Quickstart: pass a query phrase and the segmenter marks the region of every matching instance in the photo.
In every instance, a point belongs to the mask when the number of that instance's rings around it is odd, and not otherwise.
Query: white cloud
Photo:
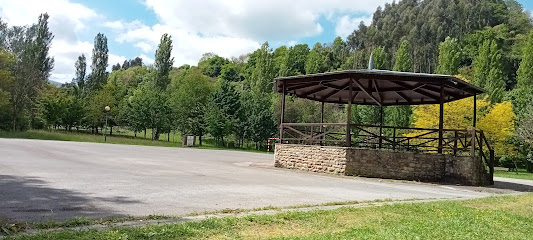
[[[223,57],[228,58],[250,52],[260,47],[259,43],[253,40],[243,38],[224,36],[203,36],[165,25],[157,24],[151,27],[145,25],[139,26],[135,29],[131,29],[119,34],[117,41],[123,43],[131,43],[143,51],[144,54],[143,61],[147,55],[153,55],[160,41],[160,37],[165,33],[171,34],[173,42],[173,48],[172,55],[175,59],[175,67],[184,64],[196,65],[203,53],[209,52],[213,52]],[[145,63],[153,62],[153,59],[146,59]]]
[[[78,39],[78,32],[87,29],[88,22],[102,17],[93,10],[77,3],[72,3],[66,0],[33,1],[25,0],[10,1],[8,0],[0,0],[0,16],[11,26],[15,26],[28,25],[36,23],[40,14],[45,12],[50,15],[49,24],[50,29],[55,36],[49,54],[55,58],[55,67],[50,80],[61,82],[70,82],[73,77],[75,69],[74,64],[78,56],[84,53],[88,58],[93,45],[88,42]]]
[[[145,65],[152,65],[154,63],[154,59],[144,54],[142,54],[141,53],[140,58],[142,58],[144,66]]]
[[[366,24],[364,25],[368,25],[372,22],[372,18],[371,16],[361,17],[357,17],[353,18],[348,15],[344,15],[338,19],[337,24],[335,30],[336,35],[345,38],[355,30],[359,28],[358,27],[361,21],[362,21]]]
[[[153,51],[153,47],[150,43],[146,42],[139,42],[135,43],[135,46],[139,48],[144,52],[147,53]]]
[[[74,43],[65,41],[65,40],[56,39],[53,42],[52,48],[50,50],[50,55],[54,57],[55,61],[55,66],[50,79],[59,82],[70,82],[74,76],[75,70],[74,64],[77,59],[77,57],[83,54],[87,57],[88,65],[90,65],[90,58],[92,50],[93,45],[91,43],[84,41],[78,41]]]
[[[146,0],[145,4],[155,12],[163,25],[193,33],[198,33],[205,36],[229,36],[250,39],[261,42],[266,40],[275,41],[313,36],[322,32],[323,28],[319,22],[319,16],[330,18],[337,14],[350,13],[354,14],[369,15],[379,6],[391,0],[316,0],[312,1],[304,0],[296,0],[290,1],[282,0],[260,1],[238,0],[209,0],[197,1],[175,0]]]
[[[122,65],[127,58],[126,57],[113,54],[109,54],[108,57],[108,63],[107,71],[111,71],[112,69],[112,65],[119,63]]]
[[[81,39],[80,35],[98,31],[103,32],[111,39],[123,45],[120,49],[139,53],[145,64],[153,64],[153,56],[162,34],[167,33],[172,36],[174,46],[172,55],[175,59],[175,66],[186,64],[196,65],[204,52],[213,52],[221,56],[229,58],[254,51],[265,41],[287,43],[294,46],[298,39],[315,36],[323,32],[325,27],[319,23],[321,19],[336,23],[335,33],[345,38],[362,20],[369,24],[371,15],[377,7],[391,0],[314,0],[310,1],[302,0],[287,1],[283,0],[260,1],[242,0],[209,0],[197,1],[175,0],[144,0],[144,4],[155,13],[159,23],[152,25],[147,25],[140,20],[128,22],[109,16],[102,16],[96,11],[81,4],[70,2],[72,0],[15,0],[0,0],[0,17],[11,26],[32,24],[36,22],[39,14],[45,12],[50,14],[50,28],[55,36],[50,53],[55,59],[55,68],[50,79],[66,83],[71,80],[75,71],[74,66],[77,56],[84,53],[89,62],[92,48],[92,39]],[[109,60],[110,66],[133,56],[121,56],[120,54],[110,53]]]

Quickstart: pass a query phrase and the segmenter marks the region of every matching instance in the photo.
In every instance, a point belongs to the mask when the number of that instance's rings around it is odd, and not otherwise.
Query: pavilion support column
[[[383,107],[382,105],[378,106],[380,107],[380,120],[379,137],[379,149],[383,148],[382,147],[382,146],[383,138],[382,140],[383,130],[384,121],[383,114]]]
[[[442,153],[443,151],[443,125],[444,105],[444,86],[442,82],[441,81],[440,88],[440,96],[439,100],[440,104],[439,119],[439,138],[438,149],[438,153]]]
[[[474,93],[474,97],[473,100],[474,98],[473,104],[474,108],[473,109],[473,118],[472,122],[474,130],[476,128],[476,124],[477,112],[477,101],[476,96]]]
[[[285,104],[286,88],[285,81],[282,81],[282,92],[281,105],[281,109],[280,126],[279,139],[281,144],[283,143],[282,138],[283,140],[283,133],[284,127],[283,127],[285,111]]]
[[[320,133],[321,135],[324,131],[324,125],[323,127],[324,119],[324,104],[325,104],[322,100],[321,105],[321,118]],[[321,137],[322,139],[320,143],[322,145],[324,144],[325,136],[325,135]]]
[[[351,121],[351,109],[352,105],[353,85],[353,79],[350,79],[349,84],[349,96],[348,107],[347,116],[346,133],[346,137],[345,144],[346,142],[346,147],[351,147],[351,131],[350,127]]]

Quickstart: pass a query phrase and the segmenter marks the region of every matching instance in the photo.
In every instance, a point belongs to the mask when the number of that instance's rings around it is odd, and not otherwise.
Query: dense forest
[[[218,144],[242,147],[245,142],[254,142],[258,148],[264,145],[269,137],[276,137],[279,120],[279,95],[273,92],[273,79],[277,77],[350,69],[365,68],[372,53],[375,69],[455,75],[487,90],[487,94],[477,101],[481,109],[477,121],[496,147],[498,157],[503,165],[512,162],[533,169],[533,112],[531,108],[533,96],[533,27],[530,13],[514,0],[404,0],[377,8],[369,27],[362,23],[345,40],[337,36],[331,43],[299,44],[272,49],[267,42],[254,52],[229,59],[210,53],[205,53],[196,66],[173,67],[172,37],[166,34],[161,37],[153,65],[145,65],[140,57],[120,63],[109,63],[106,35],[100,33],[95,37],[92,57],[81,55],[73,65],[77,68],[72,82],[59,87],[47,83],[54,64],[53,57],[47,54],[54,38],[48,27],[48,14],[42,14],[35,25],[27,26],[8,26],[0,20],[0,129],[16,131],[59,128],[100,133],[105,121],[104,106],[111,106],[108,113],[110,126],[122,126],[138,134],[145,134],[149,130],[152,139],[164,139],[163,134],[175,133],[199,135],[200,144],[203,135],[216,139]],[[428,127],[436,128],[434,106],[386,107],[386,125]],[[319,122],[319,103],[290,97],[287,104],[286,122]],[[467,127],[472,120],[471,112],[463,101],[446,105],[448,127]],[[377,108],[370,106],[354,106],[352,119],[354,123],[375,124],[379,118]],[[326,122],[342,122],[346,117],[344,105],[326,104]],[[111,72],[106,71],[109,64],[113,67]]]

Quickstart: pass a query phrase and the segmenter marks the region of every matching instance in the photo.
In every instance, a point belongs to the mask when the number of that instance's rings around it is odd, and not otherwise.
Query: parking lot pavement
[[[78,216],[94,218],[117,216],[139,216],[152,214],[165,215],[179,215],[197,212],[239,208],[243,209],[270,206],[287,206],[344,201],[360,201],[382,199],[473,198],[508,192],[500,189],[431,184],[350,177],[342,177],[263,167],[273,164],[273,154],[267,154],[219,150],[206,150],[190,148],[172,148],[56,141],[13,139],[0,139],[0,217],[21,221],[62,220]]]

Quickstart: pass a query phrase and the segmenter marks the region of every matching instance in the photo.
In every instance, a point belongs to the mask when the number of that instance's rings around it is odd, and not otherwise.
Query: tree
[[[62,121],[66,114],[67,102],[67,95],[56,87],[52,85],[47,85],[38,99],[38,106],[43,118],[48,126],[52,126],[55,128],[60,125],[61,125]]]
[[[517,95],[516,101],[514,103],[516,109],[520,116],[525,115],[526,111],[525,110],[532,104],[533,96],[533,37],[533,30],[528,36],[527,40],[522,50],[522,60],[520,63],[517,73],[517,80],[518,80],[516,89]]]
[[[80,90],[83,90],[85,87],[86,67],[87,67],[86,58],[83,53],[81,56],[79,56],[75,64],[76,71],[75,74],[75,78],[72,80],[76,83]]]
[[[229,63],[222,66],[219,78],[229,82],[236,82],[241,81],[241,78],[238,71],[237,67],[233,63]]]
[[[167,86],[170,82],[169,73],[171,69],[174,62],[174,57],[171,58],[172,45],[172,41],[171,37],[167,34],[163,34],[161,38],[160,43],[156,51],[155,56],[155,61],[154,65],[156,73],[155,74],[155,83],[158,88],[162,90],[166,89]]]
[[[309,54],[309,48],[307,44],[297,44],[294,46],[289,48],[288,53],[287,59],[285,64],[288,68],[289,75],[295,75],[306,74],[305,68],[305,64],[307,59],[307,55]]]
[[[273,61],[272,56],[272,49],[269,48],[268,42],[265,42],[260,49],[256,50],[257,57],[256,58],[255,68],[252,70],[251,83],[251,87],[254,91],[270,93],[273,92],[273,80],[275,76]]]
[[[205,56],[203,57],[209,57],[202,60],[198,63],[198,66],[202,72],[204,74],[210,77],[216,78],[217,77],[221,74],[222,68],[225,65],[231,63],[226,59],[217,55],[214,55],[204,54]]]
[[[152,140],[159,140],[159,134],[163,132],[169,132],[171,123],[170,117],[171,115],[171,110],[167,94],[159,89],[155,82],[151,81],[148,81],[141,84],[135,91],[130,101],[131,103],[131,113],[130,120],[133,124],[135,130],[140,130],[140,128],[147,129],[152,129]]]
[[[121,67],[120,63],[116,63],[118,64],[112,66],[112,71],[116,71],[121,69]]]
[[[231,83],[222,79],[220,79],[212,96],[208,105],[208,110],[206,114],[206,121],[209,133],[218,140],[221,140],[224,145],[224,137],[234,132],[238,139],[240,139],[240,130],[236,128],[242,112],[240,98],[239,94]]]
[[[35,104],[39,91],[47,81],[53,68],[54,62],[53,58],[48,56],[48,52],[52,42],[53,36],[48,27],[48,14],[40,14],[38,23],[27,29],[21,28],[20,32],[16,33],[16,36],[12,43],[12,49],[16,53],[17,61],[14,73],[15,77],[15,83],[11,93],[12,99],[12,130],[22,129],[22,126],[17,126],[17,119],[22,118],[21,113],[27,111],[31,120],[35,114],[31,106]]]
[[[106,69],[108,65],[108,53],[107,38],[103,33],[98,33],[95,38],[94,42],[94,46],[92,52],[91,77],[88,81],[87,84],[89,88],[90,92],[94,92],[102,88],[107,80],[107,76]]]
[[[331,45],[332,51],[332,61],[329,69],[330,71],[334,71],[339,70],[341,66],[345,61],[349,54],[347,44],[343,41],[341,37],[336,37],[333,42],[332,47]]]
[[[191,68],[182,78],[172,80],[179,82],[171,85],[173,86],[177,86],[177,89],[171,89],[171,97],[170,101],[173,112],[173,126],[183,134],[193,134],[199,137],[200,146],[202,143],[202,137],[206,132],[205,113],[209,98],[212,91],[212,84],[207,76],[203,75],[199,69],[195,68]]]
[[[507,155],[515,155],[516,151],[513,145],[508,143],[509,140],[513,135],[516,118],[512,108],[512,103],[509,101],[503,101],[505,102],[497,103],[490,107],[488,111],[480,120],[478,127],[483,130],[489,141],[494,148],[496,154],[500,156]]]
[[[403,40],[400,45],[395,55],[395,63],[393,67],[394,72],[395,71],[410,72],[412,68],[412,58],[409,51],[409,43],[407,40]]]
[[[387,53],[384,47],[376,47],[372,52],[373,61],[374,65],[373,68],[376,69],[385,70],[389,69],[389,65]]]
[[[262,141],[264,143],[268,138],[276,135],[276,126],[273,120],[273,114],[270,107],[271,105],[269,93],[259,92],[252,92],[248,91],[242,93],[242,103],[244,111],[243,116],[245,116],[245,134],[247,138],[256,143],[256,149],[260,149]]]
[[[439,44],[439,50],[438,65],[435,73],[449,75],[454,75],[458,74],[459,67],[461,62],[462,54],[462,50],[456,38],[446,37],[445,41]]]
[[[0,129],[5,130],[12,128],[11,123],[11,118],[10,114],[12,110],[11,109],[11,93],[13,86],[15,78],[13,74],[15,59],[10,53],[0,48]]]
[[[313,47],[313,48],[309,53],[306,60],[305,65],[305,70],[307,74],[320,73],[326,71],[326,67],[324,63],[324,55],[323,57],[322,53],[324,50],[321,44],[317,42]]]
[[[477,100],[477,109],[478,109],[476,122],[479,129],[483,130],[494,148],[497,155],[500,156],[507,154],[514,154],[513,146],[508,143],[509,138],[513,131],[516,117],[512,110],[511,102],[507,101],[493,105],[485,98]],[[473,105],[470,99],[462,99],[444,104],[444,129],[468,129],[472,127],[472,121]],[[414,107],[413,116],[413,125],[417,128],[425,128],[438,129],[439,119],[434,117],[439,115],[439,105],[419,105]],[[420,133],[415,132],[405,135],[408,136],[415,135]]]
[[[501,59],[501,52],[495,40],[485,40],[479,49],[478,54],[474,62],[474,84],[486,89],[490,100],[495,103],[499,102],[503,100],[503,92],[505,89],[505,82],[503,74]]]

